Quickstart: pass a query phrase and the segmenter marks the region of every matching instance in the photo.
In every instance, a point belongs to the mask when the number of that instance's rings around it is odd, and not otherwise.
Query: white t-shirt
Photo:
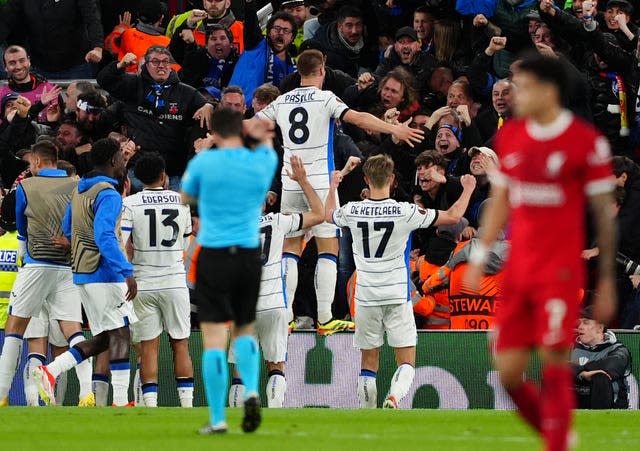
[[[290,155],[295,155],[303,159],[309,181],[320,197],[323,198],[323,190],[328,190],[330,183],[330,175],[334,168],[333,141],[335,119],[341,118],[349,108],[333,92],[321,90],[315,87],[301,87],[278,97],[257,115],[275,121],[282,131],[284,154],[284,162],[282,173],[283,192],[302,193],[301,189],[297,182],[290,180],[286,173],[286,169],[290,169]]]
[[[134,253],[132,260],[134,267],[134,274],[140,291],[155,291],[162,289],[185,287],[186,281],[183,257],[185,238],[191,234],[191,219],[189,207],[182,204],[180,194],[174,191],[159,189],[147,189],[123,199],[123,210],[121,222],[122,236],[125,245],[131,235]]]
[[[352,246],[357,273],[357,281],[355,291],[356,302],[364,306],[398,304],[410,300],[410,277],[409,260],[411,231],[420,228],[427,228],[433,224],[437,217],[437,211],[429,209],[425,210],[414,204],[387,199],[383,200],[367,200],[349,203],[334,211],[333,218],[335,225],[342,227],[349,227],[353,238]]]
[[[302,224],[302,214],[287,215],[279,213],[270,213],[260,217],[260,231],[262,266],[262,272],[259,295],[256,310],[258,312],[286,307],[282,266],[282,251],[285,235],[291,232],[299,230]]]

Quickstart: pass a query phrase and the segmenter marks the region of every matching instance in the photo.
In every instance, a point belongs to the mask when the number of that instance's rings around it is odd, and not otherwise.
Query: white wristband
[[[489,252],[489,248],[483,243],[479,241],[476,241],[473,246],[469,255],[468,262],[473,265],[485,265]]]

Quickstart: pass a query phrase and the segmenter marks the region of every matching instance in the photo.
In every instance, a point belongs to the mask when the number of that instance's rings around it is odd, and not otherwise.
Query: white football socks
[[[124,406],[129,403],[128,394],[130,374],[130,368],[124,369],[115,369],[111,368],[111,383],[113,391],[113,404],[117,406]]]
[[[101,407],[107,406],[109,389],[109,382],[108,378],[104,375],[100,374],[94,374],[92,377],[92,387],[95,397],[96,402],[96,406]]]
[[[408,364],[402,364],[397,369],[392,378],[388,396],[393,396],[398,403],[407,395],[412,385],[415,373],[414,367]]]
[[[358,384],[357,389],[359,404],[359,408],[375,409],[377,405],[377,389],[375,373],[367,372],[374,375],[360,375],[358,378]]]
[[[293,321],[293,304],[298,283],[298,265],[299,257],[290,253],[283,253],[282,264],[284,273],[285,283],[285,291],[287,303],[287,322]]]
[[[332,316],[331,306],[335,295],[335,289],[337,277],[337,270],[336,257],[332,254],[322,253],[318,255],[314,281],[317,300],[317,304],[318,322],[323,324],[331,320]]]
[[[240,379],[234,378],[230,386],[228,399],[229,403],[229,407],[242,407],[244,404],[244,388],[245,388]]]
[[[5,337],[1,355],[0,356],[0,400],[8,396],[9,391],[19,363],[22,349],[23,338],[13,335],[5,336]]]
[[[283,374],[277,373],[279,374],[272,374],[269,378],[266,386],[267,402],[269,408],[282,408],[284,404],[284,397],[286,390],[287,385],[286,380]]]
[[[67,388],[68,382],[67,372],[63,372],[58,376],[56,380],[55,391],[55,397],[56,405],[63,406]]]
[[[92,381],[93,359],[90,357],[81,362],[74,368],[77,376],[80,388],[79,393],[79,398],[85,398],[92,390]],[[69,338],[69,346],[72,347],[86,340],[81,333],[78,333]]]
[[[39,398],[37,382],[33,377],[32,371],[40,365],[44,365],[46,361],[46,357],[40,354],[34,353],[30,353],[29,355],[23,371],[23,378],[25,395],[27,406],[39,406]]]

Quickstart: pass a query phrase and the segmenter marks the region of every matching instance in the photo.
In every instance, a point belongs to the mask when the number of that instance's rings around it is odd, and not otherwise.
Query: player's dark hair
[[[91,151],[91,158],[94,168],[104,167],[111,161],[117,152],[120,152],[120,145],[115,140],[108,138],[103,138],[93,143]]]
[[[293,15],[283,11],[279,11],[271,16],[268,21],[266,25],[267,34],[269,34],[274,25],[276,20],[282,20],[287,21],[290,23],[292,30],[292,35],[295,39],[296,33],[297,35],[298,28],[296,20]]]
[[[368,179],[371,186],[377,188],[383,188],[389,181],[394,172],[394,162],[387,154],[378,154],[367,159],[363,166],[363,170],[364,174]]]
[[[337,16],[337,22],[342,24],[346,18],[351,17],[363,18],[362,11],[358,8],[354,6],[350,5],[345,5],[339,9]]]
[[[145,185],[151,185],[159,180],[166,167],[164,158],[160,154],[153,152],[144,152],[135,165],[134,172],[135,176]]]
[[[63,160],[58,160],[57,163],[57,168],[63,170],[67,173],[67,176],[72,177],[77,175],[77,171],[75,166],[71,163],[69,161]]]
[[[223,138],[241,137],[243,129],[243,114],[228,107],[222,107],[214,111],[212,117],[212,131],[216,133]]]
[[[43,140],[31,146],[31,154],[36,155],[48,163],[53,164],[57,163],[58,159],[58,150],[55,144],[48,140]]]
[[[549,57],[536,52],[530,52],[524,54],[518,66],[518,72],[525,72],[532,75],[541,82],[553,85],[557,88],[560,101],[566,105],[566,95],[570,90],[569,74],[566,63],[559,58]]]
[[[620,177],[623,173],[627,173],[627,177],[631,177],[636,176],[640,174],[640,167],[632,160],[628,157],[624,156],[615,156],[612,158],[613,172],[616,177]]]
[[[314,75],[319,75],[319,70],[324,64],[324,57],[322,53],[318,50],[306,50],[299,55],[297,62],[297,67],[298,71],[301,76],[306,77]]]
[[[441,168],[446,170],[448,166],[449,161],[439,152],[435,150],[425,150],[416,157],[415,162],[416,167],[423,166],[427,167],[433,165]]]

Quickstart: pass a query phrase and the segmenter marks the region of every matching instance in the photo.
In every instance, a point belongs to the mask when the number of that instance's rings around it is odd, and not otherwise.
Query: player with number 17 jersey
[[[358,202],[350,202],[334,211],[333,218],[335,224],[340,227],[349,227],[353,237],[353,252],[357,270],[357,279],[355,291],[356,305],[369,306],[400,304],[410,299],[410,280],[409,255],[411,248],[410,234],[414,229],[430,227],[437,219],[438,211],[429,209],[425,210],[414,204],[396,201],[392,199],[376,200],[369,199]]]
[[[287,192],[296,193],[303,193],[298,184],[287,177],[285,171],[290,168],[290,156],[295,155],[302,158],[309,181],[320,197],[324,198],[329,187],[330,181],[330,175],[334,168],[333,143],[334,128],[336,119],[341,119],[349,109],[336,95],[329,91],[321,90],[313,86],[303,86],[280,96],[257,115],[277,122],[282,131],[284,154],[284,163],[282,171],[283,197]]]

